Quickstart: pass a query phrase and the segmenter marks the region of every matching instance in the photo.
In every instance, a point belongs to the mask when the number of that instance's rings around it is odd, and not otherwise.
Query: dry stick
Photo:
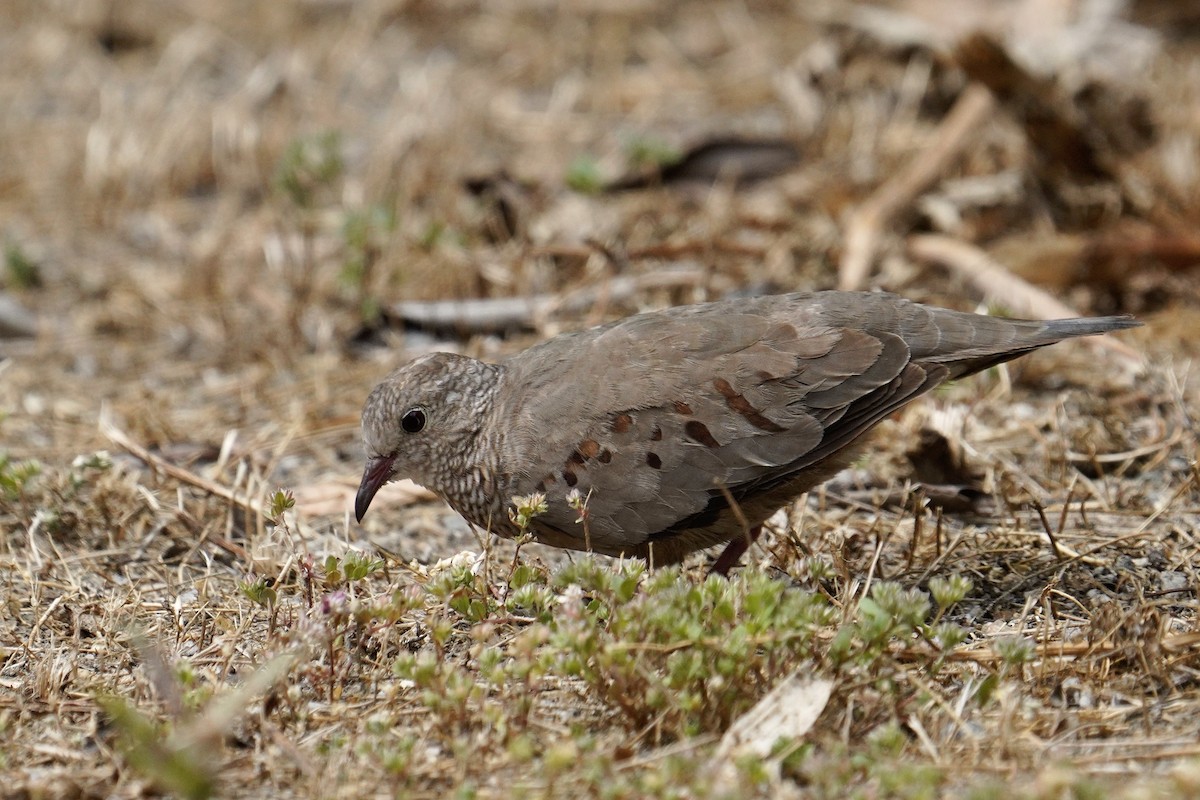
[[[763,258],[768,251],[765,247],[725,238],[651,243],[643,247],[630,248],[623,253],[623,261],[632,262],[650,259],[662,261],[677,261],[686,257],[703,256],[714,253],[728,255],[744,256],[750,258]],[[551,243],[529,249],[530,257],[538,258],[543,257],[585,259],[596,252],[596,248],[588,244],[562,243]]]
[[[1036,287],[1009,271],[978,246],[949,236],[934,234],[912,235],[908,240],[908,252],[914,259],[940,264],[960,274],[982,291],[1003,303],[1017,315],[1036,318],[1058,318],[1079,316],[1077,312],[1044,290]]]
[[[1066,528],[1071,502],[1073,498],[1075,488],[1078,482],[1078,472],[1073,471],[1070,483],[1069,483],[1065,500],[1063,502],[1056,531],[1060,536]]]
[[[922,493],[919,490],[912,498],[914,522],[912,541],[906,563],[903,571],[907,574],[912,567],[920,541],[923,529],[924,513],[926,510]]]
[[[911,236],[908,240],[908,253],[916,260],[938,263],[964,276],[983,292],[1001,301],[1018,316],[1046,319],[1077,317],[1079,313],[1040,288],[1036,287],[1010,272],[978,246],[947,236],[929,234]],[[1110,337],[1099,337],[1094,340],[1096,344],[1122,356],[1128,366],[1140,368],[1143,364],[1143,357],[1129,345]]]
[[[617,276],[601,286],[586,287],[563,294],[542,294],[522,297],[435,301],[427,302],[411,301],[399,302],[389,306],[389,311],[400,318],[416,324],[437,327],[449,327],[468,332],[488,332],[524,326],[533,327],[541,320],[555,312],[588,310],[601,299],[612,302],[633,297],[648,289],[701,285],[707,276],[704,270],[693,268],[663,269],[641,276]]]
[[[1059,547],[1055,534],[1050,525],[1046,515],[1044,506],[1038,500],[1032,500],[1031,505],[1037,514],[1051,546],[1052,551],[1057,561],[1063,561],[1063,555]],[[1073,556],[1078,555],[1073,553]]]
[[[186,484],[191,485],[243,508],[250,515],[261,513],[248,498],[240,497],[225,487],[208,480],[190,471],[164,460],[133,440],[113,423],[106,409],[102,409],[99,424],[102,434],[119,447],[149,465],[152,469]],[[206,536],[215,545],[238,558],[249,560],[249,555],[244,548],[215,533],[210,533]]]
[[[869,275],[881,236],[894,217],[940,176],[971,141],[971,135],[991,114],[995,107],[995,101],[991,93],[980,84],[971,84],[963,92],[940,126],[931,145],[919,153],[854,211],[847,225],[844,251],[839,267],[839,289],[856,290],[863,288]]]

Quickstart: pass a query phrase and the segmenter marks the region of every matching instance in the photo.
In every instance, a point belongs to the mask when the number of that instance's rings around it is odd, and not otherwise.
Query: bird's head
[[[470,461],[473,446],[494,393],[500,367],[450,353],[434,353],[420,358],[394,371],[373,389],[366,401],[362,414],[362,431],[367,461],[355,502],[356,518],[361,521],[376,493],[389,481],[408,478],[435,491],[444,491],[447,482]]]

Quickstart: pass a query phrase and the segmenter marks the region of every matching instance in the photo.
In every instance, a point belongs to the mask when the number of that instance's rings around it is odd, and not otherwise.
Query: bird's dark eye
[[[401,419],[401,425],[404,431],[408,433],[413,434],[420,432],[424,427],[426,423],[426,417],[424,411],[419,408],[413,408],[406,412]]]

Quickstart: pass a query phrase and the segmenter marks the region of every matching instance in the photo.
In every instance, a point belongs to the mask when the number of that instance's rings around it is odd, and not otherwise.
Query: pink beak
[[[364,473],[355,499],[355,511],[356,519],[361,522],[373,498],[379,490],[391,477],[395,456],[381,456],[368,459]]]

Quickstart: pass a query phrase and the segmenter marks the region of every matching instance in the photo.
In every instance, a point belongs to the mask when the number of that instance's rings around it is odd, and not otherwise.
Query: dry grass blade
[[[223,739],[229,736],[235,720],[246,713],[253,699],[281,680],[301,657],[301,651],[277,655],[254,671],[245,682],[212,701],[207,709],[194,718],[183,718],[176,709],[175,728],[165,740],[150,721],[119,697],[102,698],[102,704],[123,740],[124,755],[131,765],[163,790],[175,795],[202,800],[216,793],[219,754]],[[142,646],[143,655],[160,665],[161,682],[171,680],[158,655],[149,653],[149,646]]]

